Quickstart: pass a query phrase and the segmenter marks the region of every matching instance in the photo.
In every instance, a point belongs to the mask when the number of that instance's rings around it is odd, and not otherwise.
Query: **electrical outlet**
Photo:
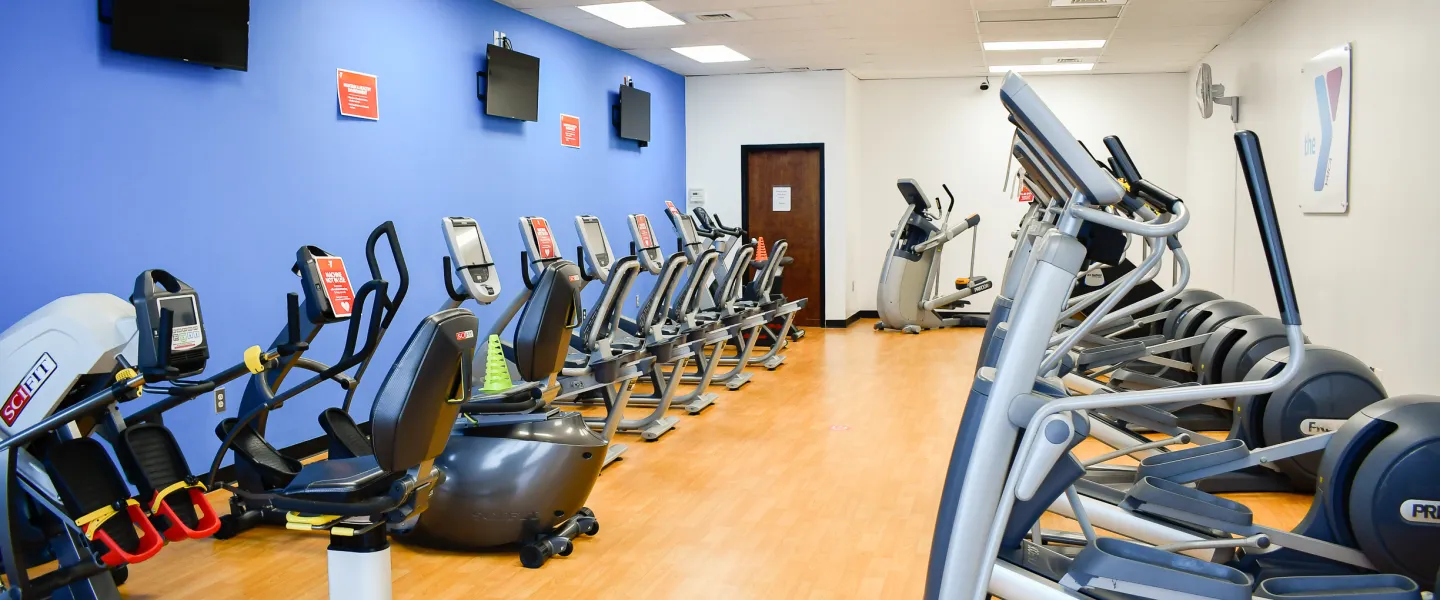
[[[226,391],[222,388],[216,388],[213,393],[214,399],[214,410],[216,414],[221,414],[225,413],[227,405],[226,400]]]

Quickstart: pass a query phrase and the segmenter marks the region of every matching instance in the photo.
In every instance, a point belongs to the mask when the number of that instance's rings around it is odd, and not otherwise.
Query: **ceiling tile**
[[[978,27],[982,41],[1016,41],[1082,39],[1107,39],[1120,19],[1096,19],[996,22],[980,23]]]
[[[656,7],[681,17],[698,12],[744,11],[752,20],[627,30],[574,8],[579,4],[595,0],[499,0],[534,16],[685,75],[779,72],[801,69],[847,69],[862,79],[887,78],[973,76],[987,74],[987,65],[1031,64],[1066,55],[1098,59],[1095,73],[1185,72],[1258,11],[1270,0],[1131,0],[1124,6],[1052,8],[1047,0],[650,0]],[[1107,39],[1107,46],[1099,51],[981,52],[980,41],[1061,40],[1066,39]],[[704,65],[672,52],[671,47],[724,43],[752,58],[749,62]]]

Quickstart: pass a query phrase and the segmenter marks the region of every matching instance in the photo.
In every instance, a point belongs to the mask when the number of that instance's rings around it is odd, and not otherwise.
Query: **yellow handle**
[[[264,365],[261,359],[262,349],[258,346],[251,346],[244,351],[244,361],[247,368],[251,374],[261,374],[264,370]]]
[[[124,382],[139,376],[139,374],[134,368],[125,368],[115,374],[115,378],[116,382]],[[137,388],[135,391],[137,397],[143,394],[143,389]]]

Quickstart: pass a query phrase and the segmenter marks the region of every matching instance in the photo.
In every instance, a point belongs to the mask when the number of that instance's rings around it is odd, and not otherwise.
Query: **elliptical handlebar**
[[[444,274],[443,277],[445,284],[445,289],[448,296],[453,300],[457,302],[463,302],[469,298],[468,294],[456,290],[453,280],[452,260],[449,255],[442,256],[442,262]]]
[[[1298,326],[1301,322],[1296,294],[1280,229],[1259,139],[1253,131],[1245,130],[1234,134],[1235,143],[1248,188],[1269,267],[1282,320],[1285,325]]]
[[[725,227],[718,214],[713,217],[715,231],[741,239],[743,241],[746,237],[747,234],[745,230],[740,228],[729,228]]]
[[[383,274],[380,269],[376,255],[376,244],[383,234],[387,239],[394,262],[397,269],[398,283],[393,296],[386,296],[383,304],[379,308],[385,312],[382,328],[388,328],[408,291],[409,283],[409,274],[393,221],[386,221],[371,232],[366,244],[366,255],[371,274],[372,280],[384,280]]]
[[[1104,138],[1104,143],[1112,156],[1110,162],[1112,169],[1117,170],[1117,174],[1128,182],[1130,195],[1138,196],[1157,209],[1173,213],[1173,206],[1182,200],[1176,196],[1143,178],[1134,163],[1118,136],[1111,135]]]

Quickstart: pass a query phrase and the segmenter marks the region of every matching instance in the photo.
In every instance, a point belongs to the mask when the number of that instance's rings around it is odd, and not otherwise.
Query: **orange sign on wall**
[[[561,142],[562,146],[574,148],[580,148],[580,121],[578,117],[562,114],[560,122],[561,126]]]
[[[341,114],[344,116],[372,120],[378,120],[378,76],[341,69],[337,69],[337,95]]]

